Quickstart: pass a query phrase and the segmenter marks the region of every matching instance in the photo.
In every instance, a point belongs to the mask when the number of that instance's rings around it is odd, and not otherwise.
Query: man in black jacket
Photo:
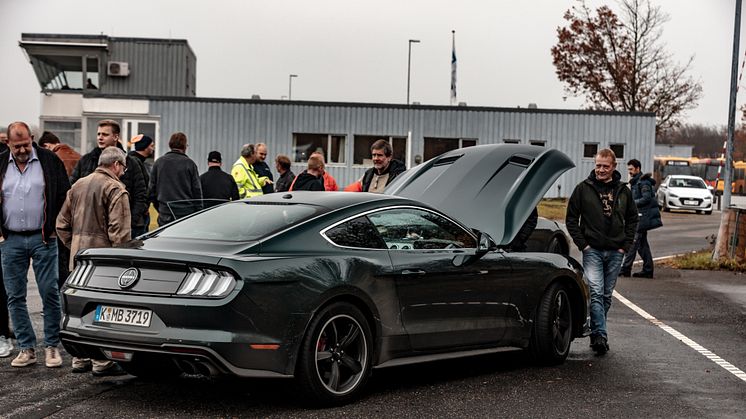
[[[8,299],[7,304],[20,351],[18,355],[10,364],[14,367],[25,367],[36,363],[36,338],[28,312],[26,301],[29,260],[33,262],[38,289],[43,305],[45,361],[47,367],[59,367],[63,364],[58,350],[61,315],[60,299],[58,284],[59,279],[57,245],[55,223],[70,187],[65,168],[61,160],[52,152],[33,144],[29,126],[22,122],[14,122],[8,127],[9,151],[0,152],[0,183],[3,198],[0,208],[1,231],[3,239],[1,261],[4,276],[3,280]]]
[[[382,193],[386,186],[397,176],[406,170],[405,165],[400,161],[393,159],[393,149],[387,140],[379,139],[371,145],[371,153],[374,167],[367,170],[364,174],[361,181],[363,192],[367,192]]]
[[[155,146],[153,139],[147,135],[139,134],[131,139],[130,143],[133,149],[127,154],[135,159],[131,160],[137,162],[137,167],[142,173],[146,189],[149,184],[151,166],[147,164],[148,159],[154,154]],[[131,236],[134,238],[146,233],[148,231],[150,223],[149,205],[146,201],[145,211],[143,215],[143,224],[141,228],[132,227]],[[128,167],[129,170],[135,170],[135,167]]]
[[[640,160],[632,159],[627,162],[630,178],[630,186],[640,219],[632,248],[625,256],[620,275],[629,277],[637,252],[643,261],[642,271],[633,273],[632,277],[654,278],[654,264],[649,244],[647,238],[647,231],[662,226],[662,221],[654,191],[655,181],[650,173],[642,175]]]
[[[128,156],[127,161],[128,169],[120,179],[125,186],[128,193],[131,213],[131,225],[134,237],[134,232],[139,232],[146,228],[145,223],[145,214],[148,208],[147,193],[147,186],[142,171],[138,170],[140,166],[134,157]],[[107,147],[114,146],[123,149],[119,141],[121,129],[119,123],[113,120],[102,120],[98,122],[97,137],[97,147],[83,156],[73,170],[70,180],[70,184],[74,184],[77,180],[94,172],[98,166],[98,161],[102,151]]]
[[[569,200],[566,217],[566,226],[574,242],[583,253],[583,265],[591,296],[590,308],[591,348],[601,356],[609,350],[606,324],[606,317],[611,304],[613,291],[623,261],[624,253],[629,251],[632,246],[638,221],[638,214],[631,192],[624,182],[620,181],[621,175],[616,169],[616,155],[609,149],[601,149],[595,157],[595,168],[587,179],[577,185]]]
[[[208,155],[208,171],[199,176],[203,194],[203,199],[230,200],[239,200],[239,195],[238,188],[232,176],[221,169],[222,163],[222,157],[220,152],[216,151],[211,151]]]
[[[276,158],[275,162],[275,166],[277,170],[280,175],[278,179],[275,183],[275,191],[280,192],[288,191],[293,182],[295,178],[295,174],[291,170],[291,162],[288,156],[280,154]]]
[[[170,151],[155,161],[151,174],[149,189],[149,199],[155,206],[158,211],[158,225],[162,226],[180,217],[201,209],[202,207],[201,201],[203,196],[197,165],[185,154],[188,144],[186,135],[181,132],[176,132],[169,138],[169,145]],[[186,201],[180,204],[169,204],[175,201]],[[180,213],[172,213],[173,209]]]
[[[267,148],[266,144],[262,143],[256,143],[256,152],[257,158],[253,166],[254,169],[259,177],[265,176],[269,178],[270,181],[274,181],[272,172],[270,168],[266,162],[267,154]],[[274,187],[272,182],[262,185],[262,191],[264,195],[274,192]]]
[[[320,157],[315,156],[311,156],[308,161],[307,169],[298,175],[291,186],[291,191],[298,191],[302,190],[309,191],[325,191],[322,174],[323,167],[323,163]]]

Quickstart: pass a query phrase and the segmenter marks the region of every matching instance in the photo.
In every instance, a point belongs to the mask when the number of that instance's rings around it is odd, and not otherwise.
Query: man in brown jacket
[[[73,256],[80,250],[91,248],[112,247],[129,241],[131,237],[131,224],[128,192],[119,179],[127,169],[125,152],[116,147],[108,147],[102,151],[98,162],[98,166],[92,174],[81,179],[72,186],[56,221],[56,228],[58,236],[65,246],[69,247]],[[121,375],[125,373],[118,364],[111,361],[73,358],[73,372],[85,372],[93,369],[93,376],[104,376]],[[70,271],[74,269],[74,258],[70,259]]]

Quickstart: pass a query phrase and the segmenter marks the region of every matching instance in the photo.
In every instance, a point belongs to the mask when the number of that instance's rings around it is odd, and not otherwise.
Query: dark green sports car
[[[374,369],[514,348],[529,350],[541,364],[555,364],[565,361],[573,338],[580,336],[587,314],[588,294],[579,264],[565,255],[546,253],[513,253],[504,249],[557,176],[574,165],[562,152],[536,147],[507,145],[488,145],[450,151],[402,174],[386,189],[386,194],[306,192],[278,193],[212,207],[171,223],[122,248],[85,250],[76,256],[77,266],[63,289],[64,311],[62,343],[73,356],[116,360],[129,373],[141,377],[176,375],[181,373],[251,377],[295,377],[298,390],[311,401],[324,405],[344,403],[358,396]]]

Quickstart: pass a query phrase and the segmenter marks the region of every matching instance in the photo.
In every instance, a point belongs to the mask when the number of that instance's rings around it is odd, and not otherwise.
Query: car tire
[[[566,287],[559,282],[555,282],[543,294],[537,307],[529,349],[536,362],[542,365],[555,365],[564,362],[568,355],[573,335],[572,306],[570,298]]]
[[[307,403],[318,406],[332,406],[345,404],[355,399],[363,389],[371,373],[372,351],[372,334],[366,318],[356,306],[345,302],[337,302],[323,308],[313,319],[301,344],[296,374],[297,382],[302,395]]]
[[[704,211],[702,212],[706,215],[711,215],[713,211],[711,210],[707,210],[709,211]]]
[[[554,236],[550,241],[547,247],[547,253],[554,253],[564,255],[568,254],[567,247],[563,242],[561,238]]]

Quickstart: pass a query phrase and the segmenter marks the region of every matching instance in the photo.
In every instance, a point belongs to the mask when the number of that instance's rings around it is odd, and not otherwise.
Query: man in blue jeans
[[[590,291],[591,347],[599,355],[603,355],[609,350],[606,320],[611,303],[615,285],[625,254],[632,246],[638,222],[638,212],[630,190],[625,182],[621,182],[621,175],[616,169],[616,156],[611,149],[602,149],[595,155],[595,167],[587,179],[577,185],[568,202],[566,218],[566,226],[574,242],[582,252],[585,275]]]
[[[28,125],[22,122],[13,122],[8,127],[9,151],[0,152],[0,175],[3,199],[0,208],[1,231],[3,240],[0,244],[4,286],[7,293],[9,311],[20,352],[10,364],[14,367],[26,367],[36,363],[36,337],[28,312],[26,301],[29,262],[32,262],[37,284],[43,307],[45,358],[46,367],[60,367],[63,363],[58,349],[61,314],[58,280],[58,261],[55,222],[70,186],[63,163],[52,151],[35,146]]]

